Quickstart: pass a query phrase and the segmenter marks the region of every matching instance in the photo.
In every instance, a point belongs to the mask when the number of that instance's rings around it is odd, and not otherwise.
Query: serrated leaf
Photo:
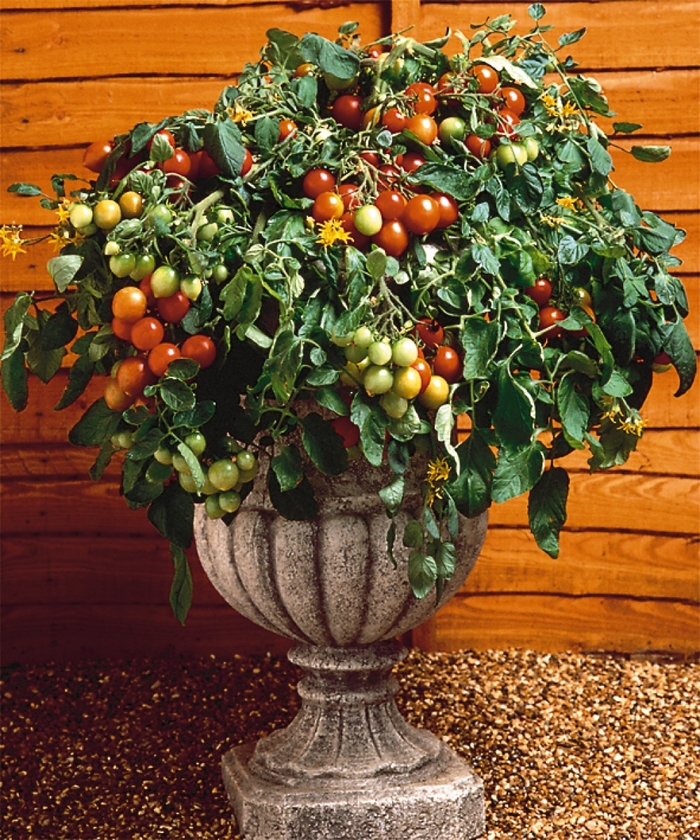
[[[556,391],[556,402],[562,424],[568,443],[575,448],[584,449],[583,437],[588,427],[590,415],[590,404],[588,398],[580,391],[577,371],[570,371],[563,376],[559,382]]]
[[[2,355],[2,360],[7,359],[13,355],[20,344],[23,336],[23,331],[25,323],[25,317],[29,309],[33,302],[33,295],[25,292],[21,292],[15,298],[12,304],[6,311],[3,317],[3,321],[5,332],[5,340]]]
[[[545,15],[546,11],[544,5],[540,3],[532,3],[528,8],[528,14],[533,20],[538,21]]]
[[[584,26],[583,28],[570,32],[562,34],[559,38],[558,41],[560,47],[568,46],[577,42],[585,35],[587,30]]]
[[[183,626],[192,603],[193,589],[193,582],[186,554],[180,546],[171,542],[170,547],[171,555],[174,562],[175,570],[171,586],[169,599],[174,615]]]
[[[468,380],[486,376],[489,365],[497,352],[500,335],[500,325],[497,320],[489,321],[479,315],[472,315],[463,319],[460,340],[465,352],[463,375]]]
[[[490,507],[492,479],[496,464],[496,457],[487,442],[482,431],[478,429],[472,429],[468,438],[457,446],[460,466],[459,475],[448,485],[447,489],[457,508],[464,516],[474,517]]]
[[[529,444],[535,429],[535,411],[534,400],[528,391],[514,379],[507,367],[503,366],[500,371],[498,378],[498,402],[492,416],[494,427],[502,447],[508,450],[515,450]]]
[[[615,132],[622,133],[632,133],[641,129],[644,126],[641,124],[626,122],[613,122],[612,127]]]
[[[313,392],[317,402],[322,406],[332,411],[336,414],[342,416],[347,416],[349,413],[349,409],[345,401],[337,389],[328,387],[323,387]]]
[[[471,247],[471,255],[475,262],[483,268],[488,274],[497,275],[500,270],[500,262],[489,246],[483,243],[473,243]]]
[[[224,120],[206,124],[203,133],[204,147],[213,159],[223,174],[233,178],[240,175],[245,153],[245,149],[241,141],[240,131],[233,121],[226,117]]]
[[[565,470],[557,467],[553,467],[543,473],[539,480],[530,491],[528,499],[528,515],[530,528],[540,548],[552,557],[557,558],[559,554],[559,534],[567,519],[566,509],[569,485],[569,477]]]
[[[62,302],[49,318],[41,331],[40,342],[41,349],[45,351],[55,350],[64,348],[76,336],[78,329],[78,322],[72,316],[66,302]]]
[[[166,378],[160,386],[159,392],[162,399],[169,408],[176,412],[194,409],[196,403],[196,398],[193,389],[183,381],[176,379]]]
[[[412,548],[418,548],[422,547],[424,539],[424,533],[422,524],[418,520],[412,519],[405,524],[403,535],[403,545]]]
[[[501,448],[494,473],[492,489],[492,499],[499,504],[529,491],[539,479],[544,469],[544,449],[541,443],[537,442],[530,446],[511,452]]]
[[[409,581],[413,592],[416,598],[421,599],[425,597],[432,589],[437,577],[437,570],[435,559],[431,556],[427,556],[420,550],[414,550],[409,553],[408,568]]]
[[[24,197],[32,197],[40,195],[44,192],[39,187],[33,184],[21,182],[17,182],[10,185],[7,189],[7,191]]]
[[[679,386],[674,396],[678,397],[687,392],[693,383],[696,375],[697,363],[695,351],[687,329],[681,320],[674,323],[667,332],[663,347],[670,357],[679,376]]]
[[[399,510],[403,501],[405,486],[405,480],[403,476],[397,476],[390,484],[380,489],[378,494],[390,515],[395,515]]]
[[[587,149],[589,153],[592,166],[595,171],[604,176],[607,176],[613,168],[613,161],[608,151],[603,146],[596,137],[591,135],[588,139],[587,144]]]
[[[59,401],[54,408],[54,410],[61,410],[72,404],[85,390],[92,377],[95,367],[93,361],[89,358],[88,353],[80,356],[68,370],[68,381]]]
[[[306,61],[318,66],[323,73],[327,73],[341,80],[351,80],[357,75],[360,69],[360,63],[359,56],[355,53],[345,49],[340,45],[330,41],[314,33],[306,33],[302,38],[300,44],[301,53]]]

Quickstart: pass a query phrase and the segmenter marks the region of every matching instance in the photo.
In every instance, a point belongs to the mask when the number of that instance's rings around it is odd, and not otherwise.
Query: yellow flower
[[[22,247],[23,241],[21,238],[21,226],[13,225],[9,227],[3,225],[0,229],[0,247],[3,257],[10,256],[14,260],[17,254],[27,253],[25,249]]]
[[[556,204],[566,210],[576,211],[577,207],[578,201],[577,199],[571,196],[563,196],[556,199]]]
[[[562,105],[559,112],[561,116],[565,118],[579,113],[578,108],[574,104],[567,102]]]
[[[338,219],[333,219],[320,224],[319,234],[317,241],[325,247],[331,246],[337,242],[341,242],[345,244],[352,242],[352,237],[350,233],[344,229],[341,223]]]
[[[566,219],[562,217],[559,217],[547,215],[542,215],[542,222],[549,226],[553,228],[565,223]]]
[[[426,481],[428,485],[427,496],[427,500],[428,504],[432,504],[436,499],[442,497],[442,485],[449,479],[451,470],[449,462],[445,457],[441,457],[429,462],[426,473]]]
[[[229,116],[234,122],[239,123],[244,126],[255,117],[253,113],[237,103],[236,102],[233,106],[226,109]]]
[[[63,199],[55,211],[58,218],[59,225],[64,224],[68,222],[70,214],[70,210],[72,202],[66,199]]]

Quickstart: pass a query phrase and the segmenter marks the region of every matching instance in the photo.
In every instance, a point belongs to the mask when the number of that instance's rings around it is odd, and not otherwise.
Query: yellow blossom
[[[0,247],[3,257],[11,256],[14,261],[17,254],[26,253],[26,249],[22,247],[23,241],[21,238],[21,226],[13,225],[9,227],[3,225],[0,229]]]
[[[244,126],[255,117],[253,113],[237,103],[235,103],[232,107],[228,107],[226,110],[229,116],[234,122],[239,123]]]
[[[578,203],[577,199],[571,196],[563,196],[556,199],[556,204],[566,210],[575,211]]]
[[[56,209],[55,211],[58,218],[59,225],[64,224],[69,220],[70,215],[70,211],[72,202],[68,201],[67,199],[63,199]]]
[[[333,219],[320,224],[318,239],[317,241],[327,247],[337,242],[341,242],[347,244],[352,241],[352,237],[350,233],[344,229],[341,223],[338,219]]]
[[[560,108],[560,115],[564,118],[580,113],[578,109],[573,103],[568,102],[563,104]]]
[[[428,485],[427,498],[428,504],[432,504],[436,499],[442,497],[442,485],[450,478],[450,465],[448,460],[444,456],[429,462],[426,474],[426,481]]]
[[[566,222],[566,218],[547,215],[542,215],[542,222],[549,226],[553,228],[558,226]]]

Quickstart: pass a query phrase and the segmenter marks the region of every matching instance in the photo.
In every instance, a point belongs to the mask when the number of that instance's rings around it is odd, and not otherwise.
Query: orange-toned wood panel
[[[8,80],[89,79],[123,76],[179,76],[232,74],[242,69],[245,63],[257,60],[268,29],[272,27],[288,30],[300,35],[311,30],[331,39],[337,37],[338,27],[346,21],[358,21],[365,41],[369,42],[383,34],[387,25],[384,15],[390,8],[382,3],[352,3],[320,9],[305,5],[261,0],[224,8],[193,2],[187,7],[130,6],[123,9],[95,8],[85,2],[84,7],[44,13],[17,11],[4,16],[2,47],[3,76]],[[122,49],[110,49],[113,44],[129,45]],[[109,50],[109,61],[99,54]]]
[[[598,596],[571,597],[555,594],[526,596],[514,594],[457,596],[443,608],[437,616],[435,628],[425,627],[413,637],[419,645],[429,644],[435,650],[527,648],[544,652],[568,650],[642,651],[657,650],[690,653],[700,651],[700,608],[697,604],[648,599],[614,598]]]

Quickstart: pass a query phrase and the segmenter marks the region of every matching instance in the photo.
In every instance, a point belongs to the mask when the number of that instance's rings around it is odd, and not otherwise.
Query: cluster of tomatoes
[[[462,357],[453,347],[445,343],[445,329],[435,320],[425,317],[414,326],[414,337],[406,335],[391,340],[387,337],[377,337],[370,327],[363,325],[348,335],[333,337],[336,345],[343,347],[347,362],[341,377],[342,384],[350,388],[362,388],[370,396],[379,396],[380,405],[389,417],[399,419],[404,416],[412,400],[417,399],[425,408],[436,410],[449,399],[449,386],[460,380],[462,373]],[[346,449],[355,446],[359,440],[359,428],[347,417],[339,417],[332,421],[334,429],[342,438]]]
[[[552,339],[561,338],[565,331],[559,324],[567,318],[566,314],[558,307],[551,303],[553,289],[551,281],[547,278],[543,277],[537,279],[531,287],[525,288],[525,293],[539,306],[538,329],[548,338]],[[588,290],[582,287],[575,287],[573,291],[574,299],[573,303],[586,312],[590,319],[595,322],[595,314],[592,308],[592,299]],[[571,337],[584,337],[587,333],[586,327],[565,330]]]

